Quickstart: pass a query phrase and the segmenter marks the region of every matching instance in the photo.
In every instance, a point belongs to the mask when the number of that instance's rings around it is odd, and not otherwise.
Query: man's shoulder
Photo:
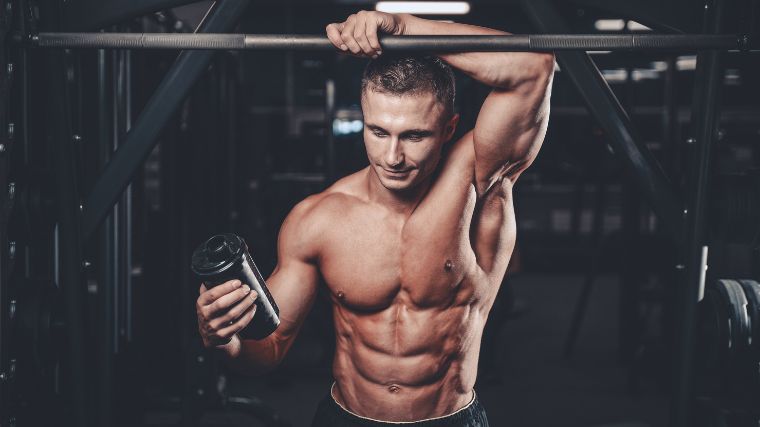
[[[319,221],[332,218],[337,215],[342,216],[346,214],[350,209],[362,203],[366,197],[362,193],[362,187],[361,182],[366,174],[366,168],[360,171],[342,178],[323,191],[309,196],[297,204],[291,212],[291,215],[302,221]]]

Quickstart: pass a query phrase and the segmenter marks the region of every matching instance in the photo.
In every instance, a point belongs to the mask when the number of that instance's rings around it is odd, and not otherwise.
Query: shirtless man
[[[362,83],[363,136],[370,166],[341,179],[321,193],[310,196],[295,206],[283,223],[278,240],[278,265],[266,282],[280,309],[281,326],[263,341],[242,340],[235,334],[254,318],[254,293],[236,280],[207,290],[202,285],[196,307],[200,332],[205,346],[219,348],[234,370],[254,374],[274,368],[286,355],[311,307],[323,278],[331,298],[337,341],[333,370],[335,383],[315,415],[313,426],[389,425],[400,422],[424,425],[487,426],[485,413],[474,392],[481,335],[513,249],[516,232],[511,190],[519,175],[535,160],[547,128],[554,57],[544,53],[461,53],[406,57],[382,53],[377,34],[412,35],[496,35],[508,33],[480,27],[426,20],[409,15],[362,11],[326,28],[328,37],[338,49],[357,56],[372,58],[365,71]],[[450,66],[493,88],[483,104],[474,129],[455,142],[450,142],[460,116],[453,112],[454,81]]]

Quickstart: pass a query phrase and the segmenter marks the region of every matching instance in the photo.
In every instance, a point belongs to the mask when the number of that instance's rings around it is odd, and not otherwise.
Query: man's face
[[[364,118],[364,140],[370,166],[384,187],[395,192],[402,192],[414,188],[432,174],[440,159],[443,144],[452,137],[458,118],[458,114],[444,121],[445,108],[437,101],[433,93],[426,92],[408,95],[397,95],[375,92],[368,88],[362,98],[362,107]]]

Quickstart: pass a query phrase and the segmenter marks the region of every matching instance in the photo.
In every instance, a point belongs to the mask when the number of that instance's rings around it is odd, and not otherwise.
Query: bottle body
[[[252,321],[239,332],[240,338],[260,340],[270,335],[279,325],[279,309],[270,293],[262,276],[252,259],[243,240],[234,234],[229,233],[214,236],[199,246],[193,254],[192,269],[208,289],[228,281],[236,279],[249,286],[258,295],[255,302],[256,312]]]

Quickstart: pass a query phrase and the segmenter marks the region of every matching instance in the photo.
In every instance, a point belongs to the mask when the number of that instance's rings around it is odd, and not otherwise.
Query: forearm
[[[261,375],[277,367],[282,360],[289,346],[287,342],[283,342],[278,335],[275,333],[262,340],[241,340],[236,334],[228,345],[216,347],[222,355],[226,363],[233,371],[247,375]]]
[[[522,83],[539,81],[553,71],[553,65],[554,59],[552,53],[498,52],[464,52],[460,53],[441,53],[437,55],[452,66],[488,86],[507,89],[514,89]],[[397,15],[400,22],[400,34],[405,35],[509,35],[510,33],[489,28],[465,24],[429,20],[420,18],[407,14]]]

